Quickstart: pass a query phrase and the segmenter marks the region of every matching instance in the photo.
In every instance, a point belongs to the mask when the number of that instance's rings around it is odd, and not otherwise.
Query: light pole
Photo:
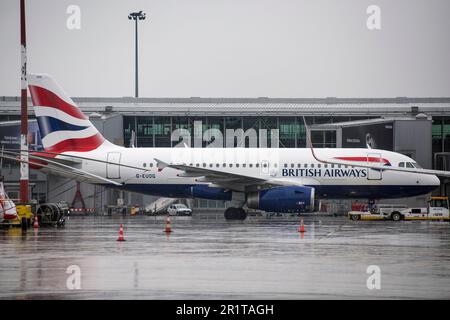
[[[20,0],[20,28],[21,50],[21,124],[20,147],[20,158],[23,162],[20,162],[20,201],[23,203],[27,203],[29,199],[29,177],[28,154],[28,117],[27,94],[27,67],[26,44],[26,32],[25,9],[25,0]]]
[[[146,14],[142,12],[144,11],[141,11],[137,12],[133,12],[128,15],[128,19],[130,20],[134,20],[135,22],[135,96],[137,99],[138,95],[138,21],[141,20],[145,20],[146,16]]]

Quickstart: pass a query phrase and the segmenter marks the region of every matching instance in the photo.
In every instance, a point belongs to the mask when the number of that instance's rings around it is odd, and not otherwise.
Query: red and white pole
[[[22,203],[28,202],[29,167],[28,164],[28,143],[27,139],[28,133],[28,119],[27,96],[27,66],[26,43],[25,8],[25,0],[20,0],[20,24],[21,46],[21,127],[20,146],[21,150],[20,155],[20,159],[27,162],[20,162],[20,198]]]

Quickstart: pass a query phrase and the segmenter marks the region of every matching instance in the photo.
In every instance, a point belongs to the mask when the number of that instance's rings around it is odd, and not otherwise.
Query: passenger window
[[[146,167],[146,163],[143,163],[143,167]]]
[[[206,167],[206,163],[203,163],[203,167]]]
[[[295,163],[291,163],[291,168],[294,168],[295,165],[293,164]]]
[[[209,167],[212,168],[213,166],[212,162],[210,165],[209,163]]]
[[[256,163],[255,166],[257,168],[259,168],[259,163]]]
[[[321,168],[321,164],[317,164],[319,165],[316,167]]]
[[[306,162],[304,165],[304,168],[307,168],[308,166],[308,164]]]
[[[236,167],[239,167],[239,164],[237,162]]]
[[[288,164],[286,162],[284,165],[284,168],[287,168],[288,166]]]
[[[232,167],[232,163],[230,163],[229,165],[230,169]]]
[[[312,162],[311,167],[312,168],[314,168],[314,164]]]
[[[251,169],[253,166],[253,164],[250,163],[249,166]]]
[[[246,166],[245,162],[243,165],[242,163],[242,167],[245,168]]]
[[[219,162],[218,164],[217,162],[216,167],[219,168],[220,166]]]
[[[267,167],[267,163],[263,163],[263,167],[266,168]]]
[[[226,167],[226,163],[222,163],[224,164],[221,166]]]
[[[278,166],[277,162],[276,164],[275,162],[274,167],[277,168]]]
[[[196,165],[196,167],[199,167],[200,166],[198,162]]]

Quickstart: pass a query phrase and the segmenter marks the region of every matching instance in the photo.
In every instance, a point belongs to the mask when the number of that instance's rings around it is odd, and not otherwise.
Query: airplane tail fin
[[[81,111],[73,101],[56,83],[51,76],[44,74],[30,74],[28,77],[29,88],[43,144],[45,151],[58,153],[69,152],[85,152],[95,150],[99,148],[112,145],[111,143],[106,140],[89,120]]]

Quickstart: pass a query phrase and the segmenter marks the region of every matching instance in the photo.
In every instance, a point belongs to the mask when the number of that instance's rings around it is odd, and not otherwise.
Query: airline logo
[[[368,170],[363,168],[342,167],[344,168],[336,167],[338,168],[308,168],[286,169],[282,169],[282,176],[297,177],[309,177],[332,178],[366,178],[368,174]],[[364,162],[373,164],[377,163],[383,166],[391,166],[391,163],[386,159],[378,157],[335,157],[334,159],[345,161]]]
[[[335,157],[334,159],[346,161],[364,162],[368,162],[372,164],[379,163],[386,166],[391,166],[391,163],[386,159],[378,157]]]
[[[314,169],[301,168],[297,169],[282,169],[282,176],[295,177],[309,177],[332,178],[367,178],[367,169],[347,168],[342,169],[338,168],[320,168]]]
[[[69,97],[65,99],[45,88],[35,85],[30,84],[29,87],[31,94],[35,112],[37,118],[43,144],[45,150],[51,152],[59,153],[71,151],[84,152],[93,150],[99,147],[105,140],[99,132],[73,102]]]

